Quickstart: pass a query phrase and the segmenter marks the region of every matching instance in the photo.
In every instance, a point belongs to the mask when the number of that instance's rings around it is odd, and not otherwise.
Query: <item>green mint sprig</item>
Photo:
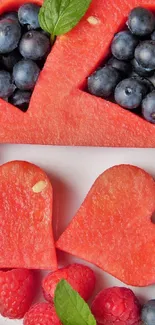
[[[51,34],[51,39],[54,40],[56,36],[62,35],[68,32],[74,27],[76,26],[81,19],[85,14],[92,0],[45,0],[40,10],[39,15],[39,22],[42,29]]]
[[[63,325],[96,325],[96,321],[88,305],[83,299],[70,285],[66,280],[61,280],[57,285],[55,292],[54,299],[54,303],[56,311],[57,314],[59,318]]]

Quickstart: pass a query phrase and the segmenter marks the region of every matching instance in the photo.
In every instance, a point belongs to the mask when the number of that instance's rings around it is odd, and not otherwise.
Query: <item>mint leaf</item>
[[[58,284],[56,288],[54,298],[54,302],[57,314],[63,325],[96,325],[96,321],[90,310],[89,306],[88,305],[75,290],[73,290],[69,283],[65,280],[61,280]]]
[[[92,0],[45,0],[40,10],[39,15],[39,21],[41,28],[51,34],[53,39],[56,36],[65,34],[78,24],[78,23],[84,15],[89,7],[90,4]]]

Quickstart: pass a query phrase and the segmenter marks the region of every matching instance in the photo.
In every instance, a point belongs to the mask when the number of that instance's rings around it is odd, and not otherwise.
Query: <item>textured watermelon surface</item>
[[[155,147],[155,126],[147,122],[141,118],[123,109],[117,105],[89,94],[84,91],[86,79],[99,65],[107,56],[114,33],[122,29],[125,23],[129,11],[134,7],[140,5],[146,6],[146,1],[142,0],[132,0],[128,1],[122,0],[92,0],[92,3],[87,13],[78,25],[72,31],[65,35],[58,38],[49,56],[37,82],[28,111],[24,113],[0,99],[0,143],[27,143],[65,145],[98,146],[143,147]],[[1,0],[0,5],[0,13],[13,9],[17,9],[26,0]],[[87,19],[92,16],[95,17],[97,23],[92,25]],[[147,6],[153,10],[153,0],[147,0]],[[41,0],[37,1],[31,0],[41,4]]]
[[[47,176],[39,167],[27,162],[17,161],[13,161],[0,166],[0,249],[0,268],[19,268],[42,269],[51,269],[55,270],[57,267],[57,263],[54,243],[52,229],[52,211],[53,197],[51,184]]]
[[[137,286],[144,286],[155,283],[155,260],[154,256],[155,234],[155,226],[151,221],[151,217],[155,210],[155,183],[152,177],[142,169],[129,165],[121,165],[110,168],[106,171],[97,179],[77,213],[67,228],[57,241],[56,247],[64,251],[88,261],[96,265],[105,271],[127,284]]]

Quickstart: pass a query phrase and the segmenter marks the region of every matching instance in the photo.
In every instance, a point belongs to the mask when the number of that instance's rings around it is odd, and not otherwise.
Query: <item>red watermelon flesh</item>
[[[55,270],[57,267],[57,263],[52,230],[52,211],[53,197],[51,184],[47,176],[39,167],[27,162],[17,161],[13,161],[0,166],[0,247],[0,268],[20,268],[43,269],[51,269]]]
[[[111,168],[104,172],[95,182],[83,203],[68,227],[60,237],[56,244],[57,248],[86,260],[96,265],[125,283],[136,286],[144,286],[155,283],[155,259],[154,255],[155,239],[155,225],[151,221],[151,217],[155,210],[155,183],[152,177],[142,169],[129,165],[120,165]]]
[[[128,1],[122,0],[92,0],[92,3],[87,13],[78,25],[69,33],[58,38],[50,54],[42,71],[32,96],[31,102],[28,111],[24,113],[0,99],[0,143],[37,143],[46,144],[69,145],[106,146],[137,147],[155,147],[155,126],[147,122],[138,116],[121,108],[117,105],[89,94],[84,91],[86,79],[106,58],[114,33],[123,28],[129,12],[134,7],[139,5],[146,6],[146,1],[142,0],[132,0]],[[0,5],[0,13],[19,7],[24,2],[28,0],[1,0]],[[147,6],[154,10],[153,0],[147,0]],[[95,17],[97,24],[90,24],[90,17]],[[34,2],[43,3],[39,0]]]

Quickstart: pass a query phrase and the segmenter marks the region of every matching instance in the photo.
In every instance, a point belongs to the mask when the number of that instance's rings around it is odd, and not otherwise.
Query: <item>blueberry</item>
[[[138,43],[138,42],[137,38],[130,33],[130,31],[123,31],[116,34],[112,42],[111,49],[113,56],[117,58],[119,60],[128,60],[133,58],[134,56],[134,51]]]
[[[16,21],[8,19],[2,19],[4,20],[0,20],[0,53],[4,54],[12,51],[16,48],[17,48],[21,35],[21,30],[20,26]]]
[[[152,75],[153,74],[152,70],[151,70],[144,68],[140,65],[139,64],[136,60],[137,59],[133,59],[132,62],[132,66],[134,71],[140,76],[144,77],[148,77]]]
[[[31,60],[25,60],[23,59],[16,64],[13,69],[13,76],[16,86],[21,90],[29,90],[33,89],[37,81],[40,71],[40,70],[36,63]]]
[[[36,4],[32,3],[26,3],[21,6],[18,11],[18,17],[21,24],[22,25],[27,25],[28,29],[38,29],[40,27],[38,17],[39,12],[40,8],[41,7]]]
[[[135,76],[132,78],[136,80],[142,85],[143,89],[143,93],[144,97],[148,92],[150,92],[154,90],[154,87],[150,80],[146,78],[142,77],[141,78],[138,74],[138,76]]]
[[[114,68],[110,66],[106,66],[102,68],[93,73],[88,79],[88,91],[93,95],[105,98],[109,97],[113,92],[116,86],[120,79],[120,75],[118,71]]]
[[[30,91],[26,91],[18,90],[17,91],[16,90],[12,96],[11,95],[10,101],[13,105],[19,108],[23,111],[26,111],[28,108],[30,100],[32,93]]]
[[[8,97],[12,95],[16,87],[15,86],[13,83],[12,78],[10,73],[3,70],[1,70],[0,73],[0,97],[3,98]]]
[[[18,17],[18,13],[14,11],[12,12],[8,12],[4,14],[1,16],[0,15],[0,20],[3,19],[10,19],[16,21],[18,24],[19,22]]]
[[[130,30],[134,35],[141,36],[145,36],[151,34],[155,27],[155,18],[152,12],[149,10],[145,8],[141,7],[136,7],[130,12],[127,24]]]
[[[151,300],[149,301],[143,306],[141,314],[141,318],[145,325],[154,325],[155,323],[155,300]]]
[[[124,74],[128,74],[128,73],[131,68],[130,63],[125,61],[119,60],[114,57],[113,57],[109,59],[107,63],[109,65],[118,70],[122,73]]]
[[[14,66],[18,61],[22,59],[22,57],[20,53],[19,53],[17,49],[15,49],[15,50],[6,55],[3,55],[1,59],[1,61],[5,69],[9,71],[12,71]]]
[[[135,58],[139,65],[146,69],[150,70],[154,70],[155,68],[155,41],[147,40],[142,42],[136,47],[135,52]]]
[[[115,90],[114,96],[116,103],[125,108],[130,109],[134,109],[140,106],[143,96],[143,87],[136,79],[132,78],[128,78],[121,81],[117,86]]]
[[[130,75],[129,73],[129,78],[131,78],[137,80],[141,85],[143,89],[143,96],[144,96],[149,92],[153,91],[155,87],[154,86],[150,79],[151,79],[151,77],[147,77],[147,79],[145,76],[145,78],[138,75],[135,71],[131,71]]]
[[[49,52],[50,48],[50,42],[47,36],[38,31],[30,31],[23,35],[23,36],[20,42],[19,47],[20,52],[23,57],[27,59],[37,60],[41,59],[46,56]]]

